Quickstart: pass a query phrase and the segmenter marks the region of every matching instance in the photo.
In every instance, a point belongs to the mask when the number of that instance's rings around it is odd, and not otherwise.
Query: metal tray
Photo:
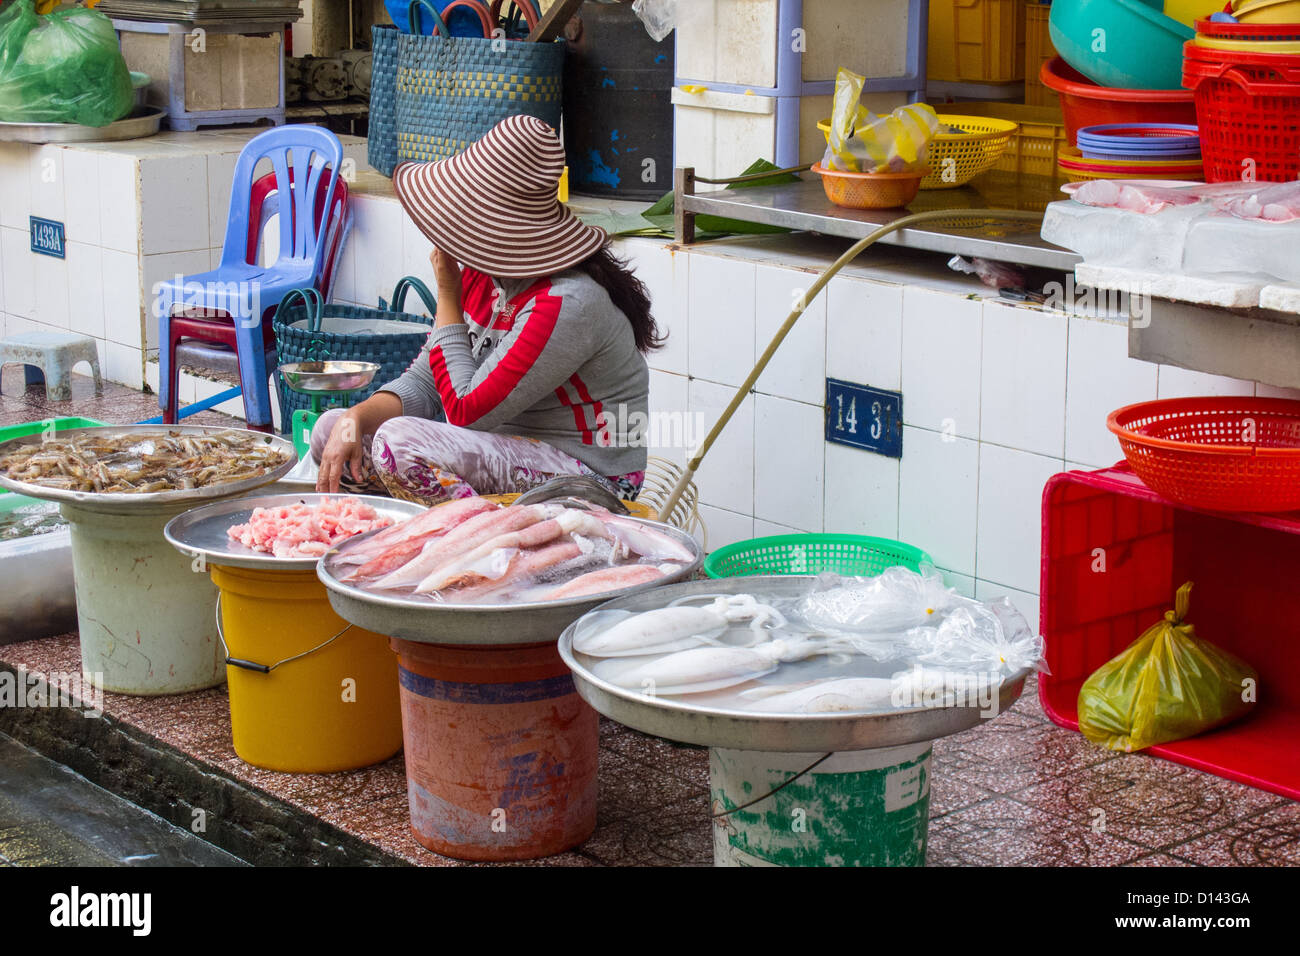
[[[151,107],[146,107],[103,127],[93,127],[69,123],[26,123],[0,122],[0,141],[23,142],[36,144],[120,141],[151,136],[159,131],[161,122],[166,114],[164,110]]]
[[[571,669],[578,694],[600,713],[631,728],[660,737],[710,747],[788,753],[818,753],[884,748],[931,740],[958,733],[980,723],[980,708],[956,707],[903,710],[869,715],[845,713],[793,715],[766,714],[690,705],[679,699],[652,698],[614,686],[595,677],[577,660],[571,648],[575,627],[572,623],[560,638],[559,655]],[[795,596],[808,586],[811,576],[755,576],[683,583],[609,601],[600,609],[642,611],[663,607],[674,599],[695,594],[734,594],[758,591],[779,596]],[[1021,670],[1002,683],[999,696],[999,714],[1019,698],[1030,669]]]
[[[73,505],[93,513],[126,515],[174,510],[188,502],[200,503],[237,496],[276,481],[297,464],[297,455],[291,443],[278,436],[255,432],[249,433],[284,450],[289,457],[285,463],[261,476],[240,481],[194,489],[143,494],[82,492],[48,488],[32,483],[12,480],[0,472],[0,486],[33,497]],[[57,434],[59,438],[65,438],[84,432],[102,432],[114,436],[132,433],[143,435],[171,432],[195,435],[232,430],[221,426],[179,425],[111,425],[101,427],[60,430]],[[0,458],[19,446],[41,443],[44,436],[38,433],[9,440],[0,444]]]
[[[690,548],[695,559],[667,577],[615,592],[557,601],[504,604],[441,604],[426,600],[381,595],[345,584],[335,579],[325,566],[335,549],[325,555],[317,566],[317,574],[328,590],[331,606],[345,621],[373,632],[414,642],[450,645],[510,645],[552,642],[577,618],[613,597],[645,591],[690,578],[703,562],[699,544],[683,530],[658,522],[637,519]]]
[[[202,556],[209,565],[273,571],[309,571],[316,567],[319,558],[280,558],[251,549],[230,539],[226,532],[232,525],[246,523],[255,508],[270,508],[301,503],[314,505],[328,498],[354,497],[369,504],[382,514],[398,522],[427,510],[425,506],[385,497],[356,495],[332,495],[315,493],[295,494],[290,493],[239,498],[197,507],[174,518],[164,527],[165,539],[188,557]]]

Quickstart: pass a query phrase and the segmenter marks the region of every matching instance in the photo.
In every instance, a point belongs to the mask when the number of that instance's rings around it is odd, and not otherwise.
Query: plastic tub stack
[[[1163,6],[1140,0],[1081,0],[1052,4],[1048,28],[1057,56],[1041,64],[1039,78],[1060,100],[1068,143],[1057,160],[1060,171],[1069,180],[1121,179],[1200,180],[1199,154],[1191,151],[1115,150],[1119,143],[1100,144],[1080,141],[1080,131],[1099,132],[1091,128],[1121,124],[1151,129],[1169,125],[1184,127],[1185,135],[1196,135],[1197,113],[1191,92],[1182,87],[1182,46],[1195,35],[1191,22],[1215,9],[1215,0],[1169,0]]]

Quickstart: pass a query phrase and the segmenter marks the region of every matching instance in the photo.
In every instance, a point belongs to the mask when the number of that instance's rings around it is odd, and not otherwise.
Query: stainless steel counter
[[[1062,197],[1055,183],[1042,177],[1022,176],[994,171],[978,177],[973,184],[954,189],[921,191],[907,209],[883,210],[857,210],[836,206],[826,198],[820,179],[812,172],[802,173],[802,183],[727,189],[689,194],[679,185],[675,199],[677,211],[687,216],[712,215],[857,240],[908,213],[948,209],[1007,209],[1043,211],[1047,204]],[[1034,224],[955,218],[949,222],[943,220],[893,232],[879,241],[887,244],[954,255],[972,256],[1069,272],[1081,259],[1075,253],[1042,240]],[[679,232],[678,241],[691,241]]]

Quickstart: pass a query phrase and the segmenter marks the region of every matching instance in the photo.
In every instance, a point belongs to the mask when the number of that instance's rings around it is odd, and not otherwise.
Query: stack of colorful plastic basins
[[[1300,2],[1280,3],[1267,0],[1233,3],[1234,11],[1249,22],[1197,21],[1197,36],[1184,45],[1183,85],[1193,91],[1202,144],[1206,182],[1236,181],[1285,182],[1300,178],[1300,24],[1259,21],[1253,17],[1289,15],[1300,22]]]
[[[1079,128],[1114,123],[1194,123],[1196,119],[1192,94],[1180,86],[1183,44],[1194,35],[1191,26],[1161,12],[1159,0],[1073,0],[1051,4],[1049,32],[1058,56],[1042,64],[1039,80],[1059,96],[1070,146],[1075,146]],[[1224,0],[1196,0],[1204,5],[1203,16]]]
[[[1108,124],[1085,127],[1078,131],[1077,147],[1064,152],[1058,165],[1073,182],[1094,179],[1151,179],[1181,181],[1201,181],[1203,175],[1199,140],[1196,127],[1184,124],[1136,123],[1132,124]]]

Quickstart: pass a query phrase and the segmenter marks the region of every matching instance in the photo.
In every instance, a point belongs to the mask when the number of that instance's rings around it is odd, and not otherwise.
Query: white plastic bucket
[[[711,813],[733,812],[714,819],[714,866],[924,866],[928,819],[931,741],[898,747],[837,753],[780,791],[746,809],[736,809],[780,786],[825,755],[710,749]]]
[[[217,593],[205,567],[197,567],[163,538],[163,527],[172,517],[194,506],[190,503],[170,510],[128,515],[99,514],[64,503],[61,510],[71,526],[73,564],[83,669],[86,678],[106,691],[143,696],[166,695],[214,687],[225,681],[225,664],[214,622]]]

